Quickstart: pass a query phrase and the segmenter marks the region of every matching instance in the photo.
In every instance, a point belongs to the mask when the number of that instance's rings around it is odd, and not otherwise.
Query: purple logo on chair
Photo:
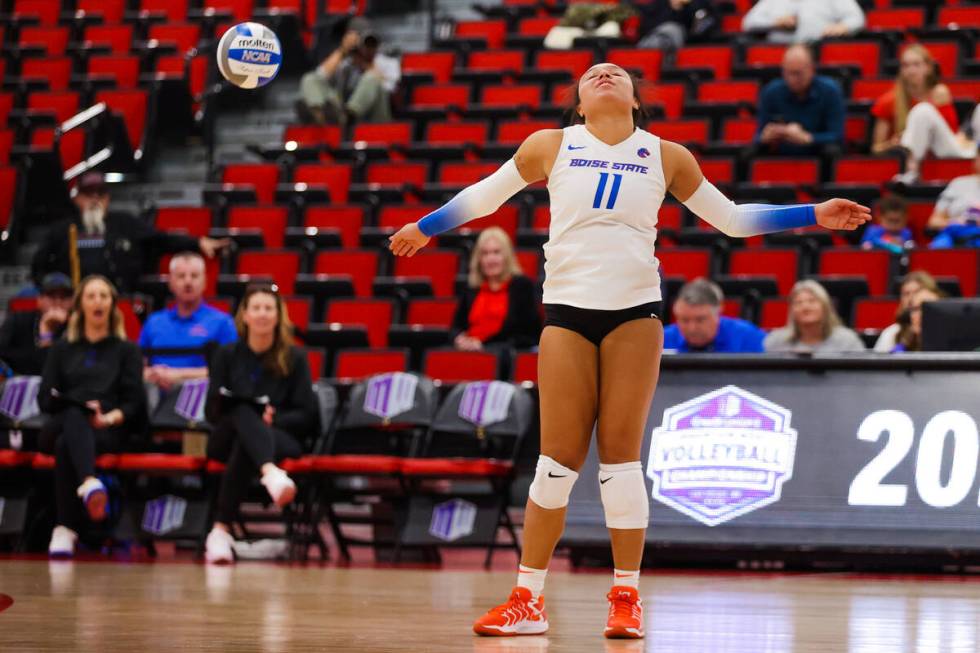
[[[456,498],[436,505],[433,508],[429,531],[431,535],[444,541],[453,541],[472,534],[478,510],[476,505],[463,499]]]
[[[468,383],[465,387],[458,411],[459,417],[476,425],[481,428],[502,421],[507,417],[511,401],[515,392],[515,387],[508,383],[497,381]]]
[[[6,416],[14,422],[20,422],[32,418],[40,413],[37,401],[37,397],[41,380],[39,376],[16,376],[8,379],[4,385],[2,396],[0,396],[0,413]]]
[[[165,495],[155,499],[147,501],[145,505],[142,522],[142,530],[160,536],[179,528],[183,525],[187,504],[186,500],[172,495]]]
[[[367,413],[388,419],[408,411],[415,406],[415,396],[419,378],[414,375],[398,372],[374,376],[368,380],[363,409]]]
[[[181,386],[175,406],[175,414],[191,422],[204,422],[204,412],[209,384],[209,380],[205,378],[185,381]]]
[[[780,500],[782,484],[792,477],[798,432],[790,427],[791,411],[735,386],[730,385],[666,409],[662,425],[654,429],[646,473],[653,481],[653,498],[708,526],[715,526]]]

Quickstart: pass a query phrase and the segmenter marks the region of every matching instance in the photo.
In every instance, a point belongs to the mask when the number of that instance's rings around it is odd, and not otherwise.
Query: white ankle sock
[[[520,564],[517,582],[517,586],[526,588],[531,591],[533,597],[537,597],[543,590],[547,573],[547,569],[534,569]]]
[[[624,570],[614,569],[614,586],[625,586],[637,589],[640,576],[640,570]]]

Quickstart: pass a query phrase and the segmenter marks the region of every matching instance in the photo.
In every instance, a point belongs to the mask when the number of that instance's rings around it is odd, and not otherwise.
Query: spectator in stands
[[[39,408],[52,416],[39,437],[39,448],[55,455],[55,479],[56,523],[50,542],[49,553],[58,556],[72,556],[79,531],[84,522],[83,504],[91,521],[102,521],[106,516],[107,489],[95,474],[95,454],[120,450],[127,436],[140,430],[145,424],[145,398],[142,380],[142,357],[137,345],[126,340],[122,315],[117,306],[117,291],[105,277],[93,275],[82,280],[74,298],[64,337],[52,346],[44,367],[38,398]]]
[[[907,151],[905,171],[896,177],[895,181],[910,184],[918,181],[921,162],[930,152],[941,158],[973,158],[977,153],[977,144],[958,129],[958,118],[950,89],[941,80],[938,64],[926,47],[920,44],[911,44],[903,50],[900,59],[900,69],[894,87],[876,100],[871,111],[876,118],[871,151],[876,154],[899,148]],[[973,115],[974,126],[980,123],[980,106]]]
[[[787,49],[782,62],[782,78],[769,82],[761,92],[758,107],[756,141],[759,151],[783,154],[824,154],[831,157],[839,153],[844,140],[845,106],[841,90],[837,82],[827,77],[817,75],[812,52],[807,46],[799,45]]]
[[[62,334],[72,305],[72,281],[64,274],[55,272],[47,275],[43,278],[37,302],[37,309],[33,311],[15,312],[9,314],[0,329],[0,360],[8,364],[15,375],[40,375],[51,347]]]
[[[169,287],[175,298],[174,307],[155,312],[149,317],[140,334],[140,345],[144,350],[158,348],[204,348],[210,344],[225,345],[237,341],[237,333],[232,317],[205,303],[203,297],[206,281],[205,260],[197,252],[183,252],[174,256],[169,263]],[[205,353],[189,353],[179,355],[151,355],[144,371],[144,379],[165,390],[185,380],[206,377],[208,372]]]
[[[843,326],[827,292],[819,283],[811,280],[804,280],[796,283],[789,294],[790,314],[787,326],[773,331],[765,338],[764,347],[767,352],[822,353],[864,351],[865,348],[859,336],[852,330]]]
[[[916,270],[910,272],[901,279],[900,288],[899,304],[896,322],[883,330],[879,336],[874,346],[874,352],[887,353],[892,351],[896,345],[901,326],[899,322],[902,314],[907,312],[915,295],[922,290],[926,290],[938,296],[941,292],[934,278],[927,272],[923,270]]]
[[[818,41],[824,38],[846,36],[854,33],[863,28],[865,24],[865,18],[860,6],[856,0],[760,0],[743,17],[742,28],[746,31],[766,31],[770,41],[785,43],[809,43]]]
[[[454,320],[454,345],[458,350],[475,351],[503,346],[526,348],[534,346],[540,335],[541,328],[534,281],[523,275],[510,239],[500,227],[490,227],[481,232],[470,258],[467,290],[459,302]]]
[[[681,289],[673,306],[674,323],[664,329],[664,349],[682,353],[695,352],[730,353],[760,353],[764,351],[763,344],[765,332],[749,322],[721,315],[724,298],[721,288],[716,284],[704,278],[699,278],[685,284]]]
[[[318,409],[306,356],[293,345],[292,328],[282,297],[270,286],[252,285],[246,291],[235,316],[240,341],[219,348],[211,360],[207,415],[214,428],[208,443],[208,457],[228,463],[219,487],[215,523],[206,540],[206,559],[210,562],[232,562],[234,541],[229,528],[236,518],[240,501],[256,471],[274,503],[281,507],[293,501],[296,490],[294,482],[274,461],[301,455],[303,440],[317,433]]]
[[[108,278],[123,292],[131,291],[135,286],[146,262],[159,253],[198,249],[210,259],[231,243],[228,239],[196,238],[157,231],[144,221],[124,212],[109,211],[110,198],[104,176],[96,171],[82,176],[73,192],[73,200],[76,211],[69,217],[52,225],[33,259],[32,272],[35,283],[39,284],[46,274],[54,271],[70,274],[69,241],[69,226],[74,224],[78,229],[77,247],[82,277],[98,273]]]
[[[640,31],[644,35],[636,47],[673,51],[682,47],[688,42],[692,42],[709,36],[717,30],[719,22],[712,4],[709,0],[668,0],[664,2],[657,2],[639,6],[638,10],[641,18]]]
[[[921,351],[922,347],[921,336],[921,325],[922,305],[927,302],[936,301],[943,297],[941,292],[931,290],[927,288],[922,288],[914,294],[907,309],[900,314],[899,319],[900,328],[895,345],[890,352],[895,353]]]
[[[355,19],[343,37],[338,48],[313,70],[303,76],[300,83],[300,97],[295,108],[301,121],[319,124],[339,124],[343,126],[353,121],[380,122],[390,121],[392,116],[390,98],[400,79],[400,64],[397,59],[379,52],[380,39],[369,31],[368,25],[361,19]]]
[[[951,180],[939,197],[928,222],[928,227],[932,229],[941,230],[951,225],[960,225],[980,223],[980,152],[974,157],[974,174],[957,177]]]
[[[906,202],[900,197],[895,195],[890,195],[883,198],[878,204],[878,223],[867,227],[862,237],[861,247],[865,249],[881,248],[900,255],[907,248],[914,246],[913,234],[907,225],[908,219]]]

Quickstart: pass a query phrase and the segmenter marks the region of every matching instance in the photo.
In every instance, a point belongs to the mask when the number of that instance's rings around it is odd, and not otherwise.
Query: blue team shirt
[[[681,334],[679,328],[676,324],[671,324],[664,329],[664,348],[684,353],[692,351],[722,353],[764,353],[763,342],[766,335],[764,331],[753,324],[744,320],[722,316],[715,340],[704,349],[691,350]]]
[[[139,343],[142,348],[201,347],[210,342],[222,345],[236,342],[238,337],[234,322],[230,316],[222,311],[203,303],[194,313],[187,317],[179,316],[176,307],[155,312],[148,319],[141,332]],[[196,354],[186,355],[154,356],[148,362],[152,365],[162,365],[178,368],[207,367],[207,362],[203,355]]]

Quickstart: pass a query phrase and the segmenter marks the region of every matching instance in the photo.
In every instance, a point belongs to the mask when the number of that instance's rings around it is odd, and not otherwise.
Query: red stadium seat
[[[17,183],[17,168],[10,166],[0,166],[0,231],[5,231],[9,225],[16,195]]]
[[[541,262],[542,252],[538,249],[519,249],[514,253],[523,274],[534,280],[539,278],[541,270]]]
[[[856,301],[855,306],[854,328],[859,330],[872,329],[883,330],[896,321],[899,305],[898,300],[890,298],[864,298]]]
[[[72,60],[68,57],[58,57],[56,58],[47,58],[27,59],[23,61],[21,69],[21,77],[25,79],[37,79],[46,80],[50,91],[65,91],[68,87],[73,67]]]
[[[488,48],[493,49],[499,49],[503,46],[507,30],[507,25],[505,21],[501,20],[489,20],[485,21],[462,21],[456,24],[454,35],[457,37],[470,38],[481,38],[485,40]]]
[[[455,298],[422,298],[409,301],[405,324],[448,328],[452,326],[458,302]]]
[[[977,249],[933,250],[920,250],[911,251],[909,262],[909,270],[925,270],[934,276],[952,276],[958,279],[963,297],[976,297],[978,290],[978,275],[980,275],[980,257]]]
[[[407,223],[416,221],[437,208],[435,205],[415,205],[393,206],[386,206],[382,208],[378,218],[378,228],[395,230],[399,229]]]
[[[351,140],[355,142],[363,142],[369,144],[387,145],[398,144],[408,144],[412,139],[412,124],[408,122],[393,122],[391,123],[360,123],[355,126]]]
[[[9,163],[9,157],[11,149],[13,145],[15,134],[13,130],[0,129],[0,164],[5,165]]]
[[[271,163],[267,164],[232,164],[225,166],[221,180],[223,184],[231,184],[253,187],[258,202],[264,204],[272,204],[275,199],[276,186],[279,180],[280,169],[278,165]]]
[[[753,118],[728,118],[723,122],[721,139],[724,143],[733,145],[746,144],[753,142],[757,128],[757,121]]]
[[[32,111],[53,113],[58,123],[66,121],[79,111],[79,95],[74,92],[35,92],[28,95],[27,108]]]
[[[227,225],[229,229],[256,230],[262,233],[265,247],[272,249],[279,249],[283,247],[285,232],[288,220],[288,208],[281,206],[232,206],[228,212]]]
[[[856,79],[852,84],[850,96],[852,100],[866,101],[872,102],[885,93],[894,88],[895,82],[893,79]]]
[[[973,6],[953,7],[948,6],[940,8],[936,21],[939,26],[965,28],[965,27],[976,28],[980,27],[980,7]]]
[[[497,140],[500,144],[514,145],[518,145],[524,141],[530,134],[543,129],[552,129],[557,127],[556,123],[549,121],[520,120],[522,121],[506,121],[498,125]]]
[[[351,170],[349,166],[344,164],[303,164],[295,168],[293,179],[294,183],[304,183],[310,186],[327,188],[330,195],[331,202],[335,204],[345,204],[348,200],[348,196],[351,179]]]
[[[494,380],[497,376],[498,359],[495,354],[484,352],[476,352],[445,350],[431,350],[426,353],[423,370],[426,376],[447,383],[453,383],[488,380]]]
[[[882,9],[875,9],[867,11],[865,15],[866,21],[866,28],[870,30],[906,31],[912,28],[922,28],[925,22],[924,10],[920,7],[908,7],[906,8]]]
[[[946,82],[955,101],[966,101],[975,102],[980,95],[980,80],[976,79],[951,79]]]
[[[697,99],[701,102],[744,102],[753,104],[757,102],[759,90],[758,81],[716,81],[714,82],[706,82],[699,85]]]
[[[421,53],[407,53],[403,55],[401,63],[402,73],[430,73],[437,84],[445,84],[450,81],[455,63],[455,52],[423,52]]]
[[[427,162],[382,162],[368,164],[365,174],[365,183],[393,186],[401,186],[405,184],[409,184],[421,187],[428,181],[429,166]]]
[[[710,277],[711,253],[709,249],[680,249],[676,248],[668,249],[662,248],[657,250],[656,256],[660,263],[660,273],[662,277],[669,276],[683,277],[685,281],[690,281],[698,277]]]
[[[306,209],[304,216],[304,226],[308,228],[327,229],[337,229],[340,233],[342,245],[346,249],[353,249],[358,246],[360,233],[364,220],[364,209],[360,206],[311,206]]]
[[[113,79],[117,88],[128,89],[137,87],[140,71],[140,61],[138,57],[132,56],[92,56],[88,62],[88,72],[90,76],[108,77]]]
[[[537,352],[520,352],[515,355],[513,370],[513,381],[516,383],[532,383],[536,384],[538,380],[538,356]]]
[[[368,342],[372,348],[387,348],[389,328],[393,320],[394,309],[392,301],[377,299],[355,300],[332,300],[328,306],[325,321],[331,323],[338,323],[346,325],[362,325],[366,327]]]
[[[730,254],[729,273],[733,275],[764,276],[775,277],[780,295],[788,295],[798,277],[800,261],[798,251],[794,249],[736,249]]]
[[[938,181],[947,182],[956,177],[973,174],[974,159],[927,159],[921,163],[920,174],[921,178],[926,181]]]
[[[292,295],[294,291],[295,278],[300,271],[300,255],[294,251],[247,251],[239,253],[236,270],[238,274],[243,274],[272,277],[282,295]]]
[[[178,53],[182,55],[191,49],[196,48],[200,40],[200,26],[196,24],[171,24],[154,24],[149,27],[148,34],[149,39],[156,40],[163,44],[173,44],[176,48]]]
[[[781,65],[787,46],[783,45],[762,44],[758,45],[752,45],[746,48],[745,57],[746,66],[761,67],[777,66]]]
[[[784,298],[768,298],[763,300],[761,307],[761,313],[759,321],[759,327],[766,330],[770,330],[786,326],[788,322],[789,309],[788,300]]]
[[[430,144],[455,145],[482,145],[486,143],[488,136],[488,125],[484,122],[433,122],[428,125],[426,133],[426,141]]]
[[[444,184],[457,185],[468,185],[477,182],[491,174],[499,168],[501,164],[497,162],[450,162],[442,164],[439,174],[439,182]]]
[[[663,204],[659,210],[657,224],[658,229],[667,229],[678,230],[681,228],[683,217],[680,206],[675,204]]]
[[[284,130],[282,138],[283,142],[293,141],[300,145],[309,145],[314,146],[319,145],[328,146],[334,148],[341,144],[341,131],[338,125],[290,125]]]
[[[166,19],[168,23],[179,23],[185,21],[187,17],[188,4],[188,0],[140,0],[139,6],[141,15],[145,15],[162,14]]]
[[[681,118],[686,94],[686,85],[682,84],[657,84],[653,88],[649,96],[644,95],[644,102],[648,104],[660,105],[663,109],[666,117],[670,120],[676,120]]]
[[[647,126],[650,132],[664,139],[683,143],[707,144],[711,127],[707,120],[691,119],[693,120],[669,121],[653,121]]]
[[[485,105],[493,107],[512,107],[516,109],[527,107],[535,109],[541,105],[541,87],[536,85],[512,85],[510,86],[489,86],[484,88],[481,97],[481,102]]]
[[[416,108],[447,108],[464,109],[470,104],[471,88],[466,84],[440,84],[436,85],[421,86],[414,88],[412,96],[412,106]]]
[[[518,25],[518,34],[523,36],[538,37],[544,38],[552,28],[559,24],[559,19],[554,17],[531,17],[521,19]]]
[[[866,278],[871,295],[888,295],[892,269],[892,261],[891,256],[888,252],[881,250],[839,249],[828,249],[821,252],[819,260],[818,273],[822,275],[839,275],[858,276]]]
[[[60,2],[49,0],[15,0],[11,17],[17,22],[27,22],[34,21],[38,22],[42,25],[49,26],[55,25],[58,21],[60,10]]]
[[[899,160],[895,158],[869,157],[848,157],[839,159],[835,163],[834,180],[839,183],[862,183],[883,184],[900,172]]]
[[[699,46],[683,47],[677,51],[675,64],[677,68],[710,68],[713,72],[715,79],[720,80],[726,80],[730,78],[732,65],[733,49],[727,46]]]
[[[31,149],[48,151],[57,149],[62,169],[66,171],[83,160],[86,140],[86,132],[81,129],[74,129],[57,136],[54,128],[35,128],[31,135]]]
[[[609,63],[613,63],[627,70],[640,72],[643,80],[649,83],[659,81],[663,57],[663,52],[658,49],[627,49],[613,49],[609,51],[606,59]]]
[[[314,382],[323,377],[325,373],[326,353],[322,348],[312,347],[303,348],[307,358],[307,362],[311,372],[311,377]]]
[[[733,158],[726,158],[714,157],[700,159],[699,164],[705,177],[715,183],[731,183],[735,181],[735,162]]]
[[[307,297],[285,297],[284,302],[286,307],[286,311],[293,325],[305,332],[310,322],[312,303],[311,299]]]
[[[517,205],[511,204],[505,204],[492,214],[469,222],[465,225],[459,228],[459,233],[465,233],[478,232],[491,227],[496,227],[500,228],[505,232],[512,242],[516,241],[516,236],[519,219],[519,209]]]
[[[236,22],[243,22],[247,21],[252,17],[253,7],[253,0],[206,0],[204,6],[206,15],[211,9],[215,13],[230,13],[232,18]]]
[[[113,54],[128,54],[131,50],[134,38],[132,25],[120,24],[118,25],[91,25],[86,27],[83,33],[83,41],[97,46],[108,46]]]
[[[756,159],[752,161],[750,168],[750,180],[755,183],[815,184],[819,178],[819,161],[810,159],[796,159],[772,158],[770,159]]]
[[[157,229],[165,231],[181,231],[197,238],[206,236],[212,227],[212,209],[208,207],[162,207],[157,209],[155,223]]]
[[[370,250],[354,250],[356,251],[323,252],[319,253],[315,261],[314,270],[315,274],[340,275],[347,275],[351,277],[356,297],[370,297],[372,293],[372,285],[378,270],[378,252]]]
[[[393,372],[406,372],[408,365],[408,351],[404,349],[389,349],[385,350],[346,350],[338,352],[335,362],[335,368],[334,377],[346,379],[361,379],[375,375]]]
[[[147,92],[142,90],[113,90],[111,91],[101,91],[96,94],[96,101],[106,103],[113,113],[119,114],[123,117],[130,143],[134,151],[141,149],[143,144],[148,101]]]
[[[828,42],[821,45],[820,52],[820,63],[829,66],[837,64],[855,65],[861,68],[862,77],[866,79],[873,79],[878,77],[880,69],[881,47],[877,41],[848,41],[844,42]]]
[[[424,250],[412,257],[398,257],[395,261],[394,272],[395,276],[428,278],[431,282],[434,295],[438,297],[451,297],[455,295],[455,281],[460,269],[460,255],[452,251]]]
[[[858,114],[860,115],[848,115],[845,119],[845,142],[856,151],[866,151],[869,138],[869,129],[870,119],[868,115]]]
[[[471,53],[468,58],[467,69],[474,71],[501,72],[520,73],[524,68],[524,52],[516,50],[505,50],[497,51],[491,50],[489,51],[476,51]]]
[[[928,239],[925,235],[926,226],[934,210],[934,203],[931,201],[907,201],[908,227],[912,230],[914,239],[917,243],[925,243]]]
[[[539,51],[536,57],[534,69],[539,70],[551,70],[566,71],[576,80],[582,76],[593,64],[594,56],[591,51]]]
[[[22,47],[43,47],[48,56],[61,56],[65,54],[69,40],[70,34],[68,27],[42,26],[23,26],[20,30],[18,44]]]
[[[188,61],[182,56],[164,56],[157,59],[155,72],[159,76],[174,77],[186,79],[192,98],[196,102],[201,100],[209,75],[209,58],[204,55],[197,55]]]
[[[733,318],[741,318],[743,307],[743,303],[741,298],[727,298],[723,300],[722,309],[722,315]]]

